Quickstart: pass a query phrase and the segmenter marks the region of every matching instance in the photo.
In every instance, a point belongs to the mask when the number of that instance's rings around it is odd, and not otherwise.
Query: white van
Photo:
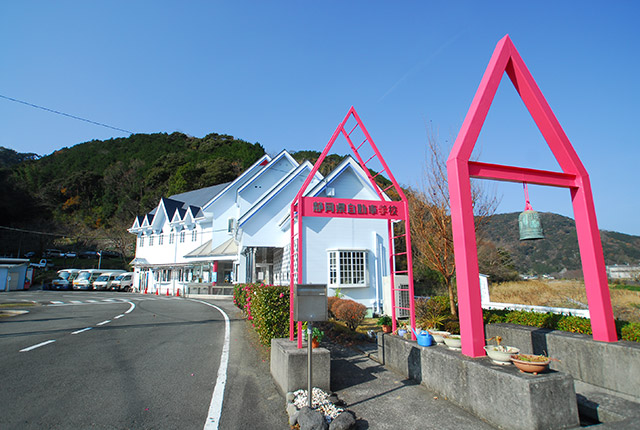
[[[62,269],[57,272],[57,278],[52,281],[52,289],[63,290],[68,290],[72,289],[72,282],[77,276],[81,269]]]
[[[73,281],[73,290],[89,290],[93,289],[93,282],[105,271],[100,269],[84,269],[79,272],[77,277]]]
[[[110,289],[112,283],[120,274],[125,273],[124,270],[109,270],[111,271],[101,273],[95,280],[93,283],[93,288],[96,290],[106,290]]]
[[[116,278],[111,284],[110,289],[118,291],[133,291],[133,278],[134,272],[127,272],[119,275]]]

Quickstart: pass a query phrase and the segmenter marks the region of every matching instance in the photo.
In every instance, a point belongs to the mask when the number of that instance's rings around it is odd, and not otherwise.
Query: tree
[[[441,275],[448,292],[451,314],[457,317],[455,286],[453,282],[455,274],[455,266],[454,251],[451,224],[449,192],[446,165],[446,159],[442,151],[437,132],[428,128],[427,149],[422,185],[417,189],[409,188],[406,192],[410,208],[412,245],[415,251],[417,261],[436,271]],[[487,218],[493,214],[498,204],[498,200],[494,193],[490,193],[476,182],[472,182],[472,199],[474,210],[476,230],[483,225]]]

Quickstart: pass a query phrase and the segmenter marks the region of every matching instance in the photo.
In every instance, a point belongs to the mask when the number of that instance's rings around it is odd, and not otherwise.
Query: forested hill
[[[530,241],[519,241],[518,219],[519,213],[497,214],[490,218],[485,228],[486,236],[498,246],[507,250],[511,255],[515,267],[521,274],[530,272],[540,274],[560,272],[564,269],[571,271],[581,269],[580,254],[574,220],[570,218],[556,214],[542,212],[541,217],[545,239]],[[619,233],[600,230],[605,260],[606,265],[621,264],[637,264],[640,260],[640,237]]]
[[[39,158],[33,154],[18,154],[9,150],[7,161],[0,152],[3,168],[0,169],[0,225],[66,233],[75,232],[74,236],[87,235],[87,229],[125,229],[131,225],[134,216],[148,211],[157,204],[160,197],[175,194],[232,180],[264,154],[264,148],[258,143],[251,143],[226,135],[212,133],[200,139],[177,133],[135,134],[129,137],[100,141],[96,140],[61,149],[49,155]],[[9,163],[22,155],[23,159],[16,163]]]

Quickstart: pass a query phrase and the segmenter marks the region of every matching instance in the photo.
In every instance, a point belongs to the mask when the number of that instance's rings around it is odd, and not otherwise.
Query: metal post
[[[307,336],[308,358],[308,376],[307,380],[308,392],[308,405],[311,410],[312,406],[312,322],[308,320],[307,325]]]

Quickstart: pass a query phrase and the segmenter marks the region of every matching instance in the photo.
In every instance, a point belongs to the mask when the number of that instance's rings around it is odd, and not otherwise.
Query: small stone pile
[[[312,410],[308,406],[308,395],[307,390],[302,390],[286,393],[287,405],[286,410],[289,416],[289,423],[292,428],[297,424],[301,430],[347,430],[351,428],[355,425],[355,419],[352,413],[336,406],[338,401],[337,396],[331,395],[316,387],[312,388]]]

